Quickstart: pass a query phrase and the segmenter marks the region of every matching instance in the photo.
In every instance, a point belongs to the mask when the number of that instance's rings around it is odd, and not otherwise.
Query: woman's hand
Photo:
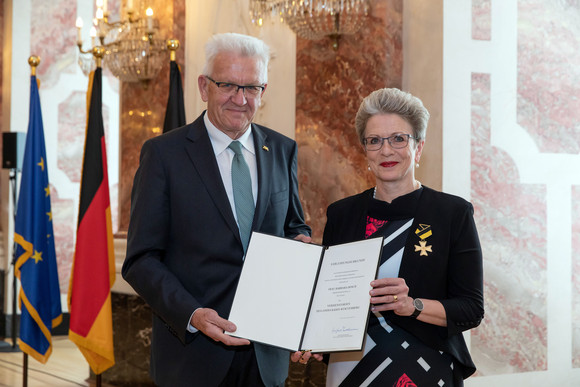
[[[408,296],[409,289],[404,279],[400,278],[384,278],[371,281],[372,288],[370,292],[371,298],[371,311],[386,311],[391,310],[396,314],[400,316],[410,316],[414,313],[415,309],[413,302],[413,298]],[[427,323],[443,327],[447,326],[446,312],[440,301],[422,298],[423,306],[423,311],[417,316],[417,320]]]
[[[291,362],[298,362],[302,364],[307,364],[309,359],[313,358],[319,361],[322,361],[323,357],[323,355],[318,353],[314,354],[309,351],[298,351],[291,354]]]
[[[383,278],[372,281],[370,285],[374,288],[370,291],[371,299],[371,311],[383,311],[392,310],[396,314],[402,316],[409,316],[414,312],[413,299],[408,296],[409,289],[404,279],[402,278]]]

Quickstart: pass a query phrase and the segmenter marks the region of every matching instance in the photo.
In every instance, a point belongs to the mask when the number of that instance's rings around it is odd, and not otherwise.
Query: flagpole
[[[23,352],[23,387],[27,387],[28,385],[28,354],[25,352]],[[40,62],[40,58],[34,55],[29,57],[28,62],[31,68],[31,77],[36,76],[36,67],[38,66]],[[12,313],[15,314],[15,311]]]
[[[104,56],[105,52],[105,48],[102,46],[95,46],[93,49],[93,56],[95,57],[96,65],[97,69],[102,67],[102,60]],[[97,374],[96,375],[96,387],[101,387],[102,383],[102,378],[101,373]]]
[[[27,387],[28,385],[28,354],[25,352],[23,352],[23,387]]]
[[[18,291],[17,282],[16,271],[14,267],[13,271],[12,296],[12,306],[11,331],[12,345],[8,350],[3,347],[0,347],[0,352],[18,352],[19,350],[16,345],[17,341],[16,327],[17,323],[17,289]],[[13,203],[14,209],[13,214],[14,220],[16,219],[17,197],[17,181],[18,165],[10,170],[9,179],[11,182],[12,187]],[[36,76],[36,67],[40,62],[40,58],[37,56],[29,56],[28,62],[31,67],[31,76]],[[12,265],[16,265],[16,243],[14,243],[13,250],[13,256]],[[28,356],[25,352],[23,356]]]

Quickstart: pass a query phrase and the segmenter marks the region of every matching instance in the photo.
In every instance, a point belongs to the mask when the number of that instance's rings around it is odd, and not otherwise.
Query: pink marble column
[[[166,63],[156,79],[144,87],[144,85],[131,83],[123,83],[121,87],[121,97],[120,126],[121,140],[119,198],[119,236],[123,236],[128,228],[130,212],[130,197],[134,174],[138,166],[140,149],[142,145],[147,139],[159,135],[162,131],[169,89],[169,55]],[[184,77],[186,65],[184,61],[185,33],[185,0],[166,1],[162,0],[153,0],[148,3],[155,11],[155,17],[159,19],[161,34],[168,39],[175,38],[180,41],[181,47],[177,53],[177,62],[180,66],[182,77]]]
[[[330,40],[310,41],[297,38],[296,111],[296,140],[299,146],[298,162],[300,190],[307,223],[313,228],[313,239],[320,243],[326,219],[325,213],[327,206],[337,200],[359,192],[374,185],[374,178],[367,170],[367,163],[354,128],[354,119],[362,99],[376,89],[384,87],[402,87],[402,0],[377,0],[372,2],[367,22],[357,34],[340,38],[338,51],[333,50]]]

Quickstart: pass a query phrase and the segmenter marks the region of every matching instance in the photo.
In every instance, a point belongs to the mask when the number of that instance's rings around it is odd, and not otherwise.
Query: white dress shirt
[[[207,113],[203,117],[219,168],[222,181],[226,191],[236,223],[238,222],[235,207],[231,174],[231,167],[233,158],[235,154],[233,150],[228,147],[233,140],[227,135],[214,126],[209,119]],[[257,165],[253,135],[251,135],[251,125],[237,141],[241,142],[243,156],[249,168],[252,182],[252,191],[254,202],[256,205],[258,188]],[[195,309],[191,316],[187,326],[187,330],[192,333],[197,332],[197,329],[191,325],[191,319],[197,309]]]
[[[210,121],[207,114],[204,114],[204,121],[216,158],[224,186],[235,218],[237,223],[237,218],[234,201],[231,173],[231,167],[233,158],[235,154],[233,150],[227,148],[233,140],[227,135],[215,127]],[[241,143],[243,156],[249,168],[252,182],[252,192],[255,205],[257,201],[258,184],[257,171],[257,164],[255,152],[254,140],[251,134],[252,129],[251,126],[236,140]]]

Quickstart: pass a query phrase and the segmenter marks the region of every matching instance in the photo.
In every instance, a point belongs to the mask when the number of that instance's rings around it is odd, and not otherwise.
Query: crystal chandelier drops
[[[114,76],[125,82],[132,82],[147,81],[156,77],[163,65],[167,60],[166,45],[166,41],[155,37],[155,31],[158,31],[158,21],[153,19],[153,30],[148,30],[146,19],[140,19],[131,23],[127,23],[122,29],[119,29],[116,39],[106,46],[106,50],[104,59],[104,63]]]
[[[253,24],[260,26],[269,18],[277,19],[287,24],[299,37],[312,40],[317,40],[326,37],[331,37],[336,43],[340,35],[353,34],[357,32],[363,24],[369,9],[368,0],[250,0],[250,16]]]
[[[77,42],[79,49],[79,65],[84,74],[88,74],[97,67],[92,54],[95,48],[100,47],[104,48],[104,64],[116,78],[124,82],[141,82],[145,84],[155,78],[166,61],[167,55],[166,41],[160,36],[158,19],[153,18],[153,10],[148,7],[145,17],[140,17],[132,8],[132,1],[127,1],[127,18],[116,22],[109,22],[106,10],[106,0],[96,0],[97,10],[94,21],[94,25],[91,29],[91,48],[84,51],[81,32],[82,26],[82,20],[78,19],[77,24],[78,33]]]

